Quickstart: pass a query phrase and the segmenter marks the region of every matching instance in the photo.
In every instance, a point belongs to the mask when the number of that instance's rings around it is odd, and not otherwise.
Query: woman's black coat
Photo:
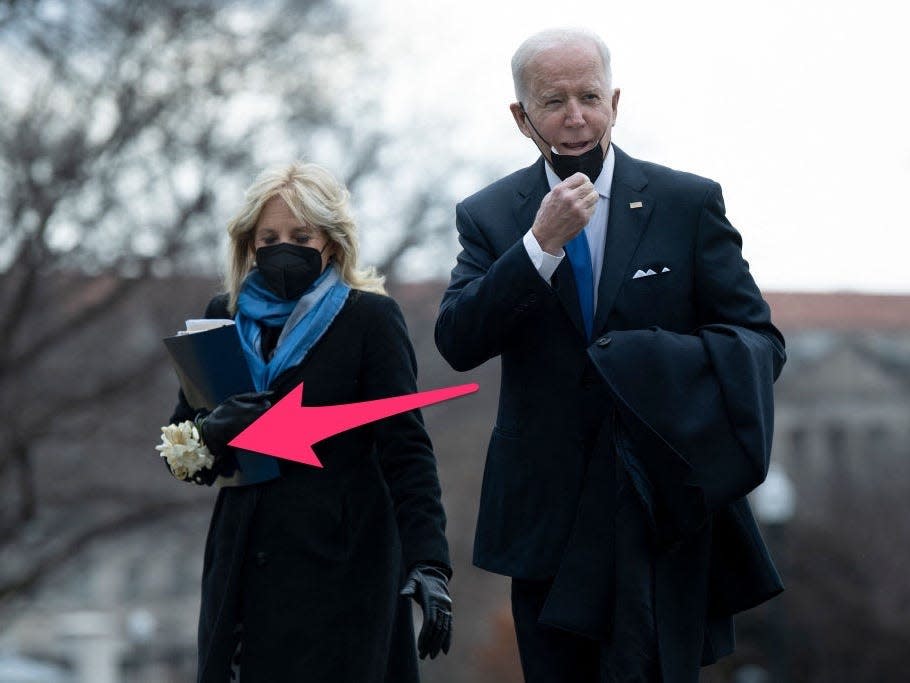
[[[444,514],[433,452],[418,411],[412,411],[336,435],[313,446],[323,469],[281,461],[281,478],[255,486],[220,489],[205,546],[199,633],[199,682],[225,683],[237,640],[237,624],[242,622],[241,680],[371,683],[417,681],[417,671],[410,603],[397,595],[407,570],[421,560],[449,567]],[[342,404],[416,392],[416,363],[401,311],[391,298],[353,289],[339,314],[302,363],[282,373],[269,387],[280,397],[304,381],[304,405]],[[224,295],[210,301],[205,317],[229,318]],[[172,422],[191,418],[193,413],[181,394]]]

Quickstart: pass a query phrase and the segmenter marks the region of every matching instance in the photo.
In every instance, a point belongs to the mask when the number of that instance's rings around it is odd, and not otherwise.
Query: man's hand
[[[543,250],[554,255],[558,254],[562,247],[579,233],[589,221],[596,207],[599,195],[591,181],[583,173],[577,172],[558,185],[543,198],[531,230]]]
[[[413,597],[421,607],[423,612],[423,622],[418,639],[418,650],[420,658],[424,659],[428,653],[431,659],[435,658],[441,649],[443,653],[448,653],[451,641],[452,617],[452,601],[447,590],[447,576],[440,568],[426,564],[417,564],[411,571],[400,595]]]

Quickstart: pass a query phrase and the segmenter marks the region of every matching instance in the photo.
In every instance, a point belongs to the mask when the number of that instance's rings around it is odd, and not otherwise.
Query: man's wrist
[[[557,256],[546,252],[542,249],[537,239],[530,229],[523,238],[523,243],[526,251],[535,269],[544,281],[549,284],[553,274],[560,264],[565,255],[562,248]]]
[[[564,254],[563,245],[557,240],[552,239],[548,240],[542,239],[535,229],[536,226],[532,226],[530,232],[543,252],[548,255],[561,258]]]

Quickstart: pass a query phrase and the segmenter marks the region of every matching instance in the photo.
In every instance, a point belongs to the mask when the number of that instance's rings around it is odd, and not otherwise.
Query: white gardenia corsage
[[[190,480],[199,472],[204,469],[210,469],[214,463],[214,458],[206,446],[202,443],[198,429],[193,421],[185,421],[176,425],[171,424],[161,427],[162,437],[162,442],[155,447],[166,461],[171,471],[176,478],[183,480]]]

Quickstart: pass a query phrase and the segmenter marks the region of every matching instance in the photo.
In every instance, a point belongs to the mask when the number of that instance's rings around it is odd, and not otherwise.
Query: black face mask
[[[586,175],[592,183],[597,179],[603,167],[604,159],[604,151],[601,145],[602,137],[593,148],[577,156],[558,154],[555,150],[554,146],[545,140],[531,121],[522,103],[518,103],[526,119],[540,139],[545,144],[550,147],[550,165],[554,172],[561,180],[565,180],[576,172],[580,172]]]
[[[291,300],[299,299],[312,285],[322,272],[322,251],[314,248],[285,243],[261,247],[256,250],[256,265],[270,290],[280,298]]]

